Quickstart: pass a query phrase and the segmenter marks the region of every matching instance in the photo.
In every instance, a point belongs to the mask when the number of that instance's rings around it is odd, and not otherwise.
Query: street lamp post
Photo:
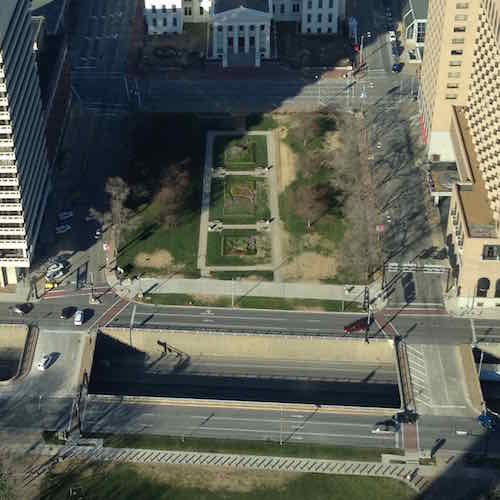
[[[362,66],[363,62],[363,51],[364,39],[364,35],[361,36],[360,53],[360,64],[358,65]]]

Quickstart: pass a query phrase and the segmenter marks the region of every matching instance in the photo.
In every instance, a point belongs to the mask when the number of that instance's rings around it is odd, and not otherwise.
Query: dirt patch
[[[337,262],[335,256],[326,256],[313,252],[304,252],[294,258],[283,267],[282,275],[285,280],[296,281],[294,280],[313,281],[317,281],[335,276],[337,269]]]
[[[280,182],[278,188],[280,193],[284,191],[295,179],[297,174],[297,158],[295,154],[287,144],[280,139],[280,170],[281,168]]]
[[[151,254],[146,253],[142,252],[136,255],[135,260],[135,264],[137,267],[148,268],[157,268],[157,269],[170,267],[173,262],[173,258],[171,254],[166,250],[158,250]]]
[[[336,151],[341,150],[344,148],[340,133],[336,131],[334,132],[327,132],[325,135],[325,148],[330,151]]]

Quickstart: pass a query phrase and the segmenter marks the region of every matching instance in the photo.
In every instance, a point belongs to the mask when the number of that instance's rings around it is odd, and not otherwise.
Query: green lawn
[[[285,310],[321,310],[331,312],[363,312],[361,304],[353,302],[346,302],[343,306],[341,301],[335,300],[299,299],[285,299],[274,297],[244,297],[235,299],[235,307],[242,308]],[[197,299],[190,295],[186,294],[147,294],[144,299],[149,303],[165,305],[179,305],[212,306],[227,307],[231,306],[231,297],[219,296],[211,297],[209,301]]]
[[[266,130],[270,130],[278,128],[278,124],[274,118],[269,114],[251,114],[246,117],[246,124],[247,130],[253,131]]]
[[[211,193],[210,220],[221,220],[227,224],[254,224],[259,220],[265,220],[270,218],[270,213],[268,202],[267,183],[265,179],[248,176],[227,176],[224,178],[216,178],[212,180]]]
[[[242,454],[314,458],[325,459],[367,461],[380,461],[383,453],[402,454],[401,450],[389,448],[367,448],[287,442],[282,446],[276,441],[266,441],[260,440],[250,441],[231,439],[216,439],[193,437],[177,437],[147,434],[93,434],[89,437],[104,438],[104,446],[122,448],[139,448],[161,450],[173,450],[196,451],[220,453],[237,453]]]
[[[349,477],[314,474],[291,474],[272,472],[200,468],[186,466],[182,469],[174,466],[152,466],[129,464],[81,464],[80,467],[59,472],[50,471],[43,482],[41,498],[45,500],[67,500],[70,487],[78,486],[83,498],[95,500],[279,500],[401,500],[415,498],[414,492],[401,482],[385,478]]]
[[[267,150],[267,140],[265,136],[255,135],[235,136],[223,135],[219,135],[214,138],[213,149],[213,165],[235,170],[250,170],[268,165]]]
[[[269,262],[271,257],[271,244],[269,234],[262,232],[258,233],[254,230],[225,230],[221,232],[212,232],[208,233],[207,255],[207,266],[213,266],[236,265],[250,265],[261,264]],[[254,239],[256,243],[255,250],[250,245],[250,239]]]

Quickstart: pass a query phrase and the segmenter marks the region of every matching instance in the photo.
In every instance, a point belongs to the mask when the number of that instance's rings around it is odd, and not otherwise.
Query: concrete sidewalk
[[[359,303],[363,302],[365,287],[360,285],[347,286],[311,283],[293,283],[235,280],[221,280],[206,278],[193,279],[175,278],[141,278],[133,280],[127,279],[120,283],[112,271],[106,273],[108,284],[114,288],[119,295],[130,299],[137,296],[141,293],[203,295],[246,297],[268,297],[288,299],[301,299],[334,300]],[[380,291],[378,284],[373,284],[370,288],[370,296],[375,297]]]

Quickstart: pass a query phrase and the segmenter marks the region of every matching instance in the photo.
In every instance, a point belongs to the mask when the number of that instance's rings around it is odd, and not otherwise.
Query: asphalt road
[[[364,316],[364,313],[325,313],[238,309],[137,305],[134,320],[133,328],[161,328],[199,330],[209,330],[228,329],[235,331],[259,333],[320,335],[365,338],[362,334],[344,334],[343,330],[345,326]],[[482,341],[500,342],[500,328],[495,320],[474,320],[455,318],[429,311],[416,311],[399,308],[385,311],[376,316],[380,322],[373,324],[370,330],[370,338],[386,338],[378,326],[383,326],[390,336],[395,333],[402,335],[409,344],[443,344],[452,345]],[[79,291],[69,290],[62,296],[36,303],[33,311],[23,319],[53,330],[62,330],[66,329],[83,331],[96,325],[96,321],[106,318],[110,325],[129,327],[132,315],[132,305],[127,305],[115,316],[109,314],[102,316],[119,300],[112,290],[105,293],[107,288],[98,288],[103,303],[99,305],[88,305],[90,288]],[[59,320],[61,308],[72,305],[87,308],[92,311],[87,318],[87,322],[82,328],[74,328],[70,320]],[[0,317],[4,322],[20,320],[8,310],[8,304],[0,304]],[[475,336],[473,339],[472,326],[474,324]],[[390,321],[392,328],[385,324]]]
[[[286,442],[312,442],[352,446],[371,447],[399,447],[401,442],[400,434],[372,434],[372,429],[377,422],[387,419],[387,416],[340,415],[322,414],[321,409],[311,413],[286,411],[238,410],[226,408],[217,405],[200,408],[177,406],[163,406],[124,403],[116,405],[89,399],[84,412],[83,429],[87,432],[111,432],[150,433],[182,436],[186,439],[193,437],[211,437],[256,440],[269,440],[280,441],[280,436],[286,446]]]

